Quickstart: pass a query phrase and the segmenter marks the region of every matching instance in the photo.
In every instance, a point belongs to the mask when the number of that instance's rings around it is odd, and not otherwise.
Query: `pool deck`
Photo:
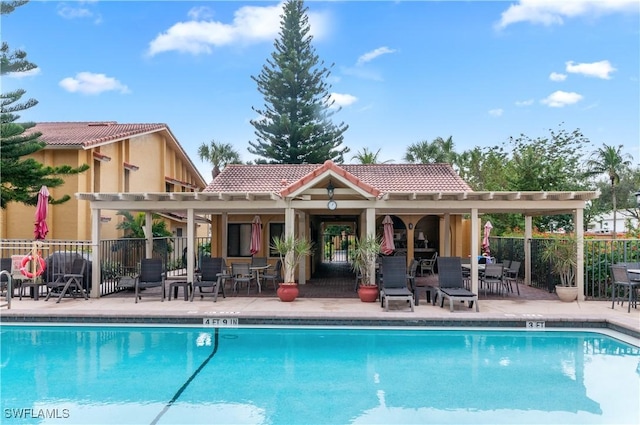
[[[192,303],[181,298],[163,302],[145,296],[137,305],[132,297],[89,299],[63,299],[59,304],[53,299],[48,301],[25,298],[12,300],[11,309],[0,307],[0,319],[3,323],[14,322],[33,322],[130,323],[202,324],[204,318],[221,319],[237,318],[239,325],[319,325],[372,326],[484,327],[482,326],[525,328],[528,322],[549,328],[554,327],[576,327],[609,328],[640,339],[640,308],[632,308],[628,314],[626,302],[623,307],[617,304],[613,310],[610,301],[591,301],[566,303],[556,300],[528,300],[516,299],[494,300],[480,300],[478,313],[461,303],[454,304],[454,312],[450,311],[447,301],[443,308],[422,301],[412,313],[405,302],[392,303],[389,311],[384,311],[379,302],[366,304],[356,299],[318,298],[299,298],[289,303],[282,302],[277,298],[227,297],[214,303],[212,298],[195,299]]]

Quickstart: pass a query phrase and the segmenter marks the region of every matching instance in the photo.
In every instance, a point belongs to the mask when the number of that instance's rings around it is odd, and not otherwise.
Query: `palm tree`
[[[370,151],[366,147],[361,150],[363,151],[359,151],[351,158],[358,160],[360,164],[380,164],[389,163],[394,160],[388,160],[380,162],[378,160],[378,156],[380,152],[380,149],[374,153]]]
[[[454,165],[458,162],[458,155],[455,151],[454,143],[450,135],[446,140],[441,137],[438,137],[431,142],[423,141],[413,144],[408,147],[404,158],[407,162],[428,164],[433,163],[448,163]]]
[[[215,140],[211,140],[209,145],[203,142],[198,149],[198,155],[201,160],[210,162],[213,166],[212,173],[212,177],[215,178],[227,164],[241,164],[239,152],[235,151],[232,145],[227,143],[216,142]]]
[[[628,154],[623,154],[620,149],[624,146],[620,145],[617,147],[605,145],[593,152],[585,164],[587,169],[586,176],[606,175],[611,183],[613,215],[613,238],[616,239],[617,203],[615,187],[620,181],[620,175],[622,171],[630,167],[632,157]]]

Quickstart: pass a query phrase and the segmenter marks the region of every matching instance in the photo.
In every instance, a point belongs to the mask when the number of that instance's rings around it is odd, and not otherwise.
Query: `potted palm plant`
[[[542,251],[541,258],[551,264],[551,271],[559,276],[560,282],[555,288],[560,300],[566,302],[571,302],[577,299],[578,294],[578,290],[576,282],[577,254],[577,239],[573,236],[563,238],[553,238],[547,243]]]
[[[352,267],[360,279],[360,284],[358,290],[358,294],[362,302],[374,302],[378,296],[378,287],[375,281],[375,261],[380,250],[381,244],[379,240],[374,235],[369,235],[361,239],[356,240],[352,258]]]
[[[280,284],[277,293],[281,301],[289,302],[295,300],[299,292],[297,284],[295,280],[295,272],[301,260],[310,254],[313,248],[313,244],[305,238],[297,238],[292,235],[282,237],[278,236],[273,238],[271,246],[273,250],[277,252],[280,258],[283,269],[283,277],[284,281]]]

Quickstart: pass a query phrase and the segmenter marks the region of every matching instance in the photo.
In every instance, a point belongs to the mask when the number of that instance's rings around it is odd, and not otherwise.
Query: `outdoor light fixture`
[[[326,189],[327,189],[327,192],[330,199],[332,199],[334,195],[334,191],[335,189],[333,185],[332,186],[332,181],[330,180],[328,185]]]

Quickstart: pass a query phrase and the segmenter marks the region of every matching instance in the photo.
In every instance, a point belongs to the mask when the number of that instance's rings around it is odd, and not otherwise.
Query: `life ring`
[[[22,259],[21,264],[20,270],[23,275],[28,278],[33,278],[34,274],[27,270],[26,265],[35,258],[31,254],[26,256]],[[39,270],[37,266],[35,276],[39,276],[42,275],[46,267],[45,260],[41,257],[37,256],[37,260],[38,258]]]

